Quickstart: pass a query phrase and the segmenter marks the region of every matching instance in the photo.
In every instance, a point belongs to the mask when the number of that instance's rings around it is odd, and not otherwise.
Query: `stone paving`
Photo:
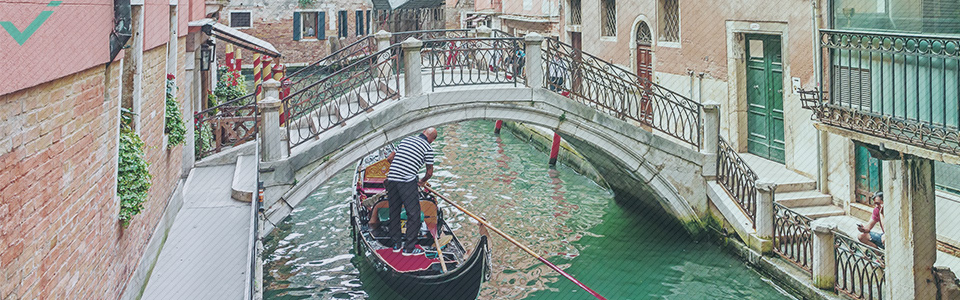
[[[201,167],[194,169],[187,181],[184,190],[184,202],[167,236],[157,262],[146,285],[142,299],[244,299],[248,289],[247,282],[249,275],[249,258],[250,204],[231,199],[231,183],[234,176],[235,165]]]

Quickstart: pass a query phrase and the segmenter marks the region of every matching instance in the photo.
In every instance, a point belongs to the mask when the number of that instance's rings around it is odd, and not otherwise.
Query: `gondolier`
[[[391,163],[387,177],[386,186],[389,204],[389,236],[393,243],[393,252],[403,251],[402,255],[407,256],[422,254],[423,250],[416,248],[418,241],[418,234],[421,226],[419,196],[418,185],[423,186],[431,177],[433,172],[434,156],[434,151],[431,144],[437,137],[437,132],[435,128],[428,128],[418,135],[408,137],[403,139],[395,152],[391,153],[387,159]],[[401,241],[401,206],[406,210],[407,220],[406,229]],[[417,182],[417,173],[426,164],[426,175]]]

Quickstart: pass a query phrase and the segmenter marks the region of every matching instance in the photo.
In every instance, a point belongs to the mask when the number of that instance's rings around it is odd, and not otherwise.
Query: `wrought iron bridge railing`
[[[778,203],[774,203],[774,230],[773,251],[783,258],[793,263],[808,273],[811,273],[813,256],[812,249],[812,231],[810,225],[812,219],[796,212]]]
[[[396,99],[400,97],[399,45],[397,44],[352,62],[320,80],[313,83],[301,90],[292,93],[282,99],[284,109],[280,119],[287,129],[288,147],[292,148],[306,142],[324,132],[364,112],[371,110],[377,105],[389,99]]]
[[[424,41],[424,47],[433,47],[427,41],[435,41],[460,38],[467,38],[471,31],[471,29],[439,29],[437,30],[431,30],[409,31],[393,33],[391,39],[391,44],[401,43],[411,37],[419,40]]]
[[[283,82],[284,90],[297,91],[301,90],[313,83],[345,66],[353,60],[365,57],[376,51],[377,46],[373,35],[368,35],[360,39],[303,68],[286,76],[289,82]]]
[[[638,76],[634,73],[561,42],[553,38],[547,38],[543,49],[544,65],[546,87],[561,94],[566,95],[577,101],[593,107],[598,110],[624,120],[628,119],[653,128],[698,148],[701,146],[701,104]]]
[[[251,93],[245,96],[222,103],[194,114],[195,130],[196,156],[198,160],[202,158],[229,148],[255,139],[258,128],[258,118],[255,94]]]
[[[813,92],[806,97],[816,97],[805,102],[805,107],[814,110],[814,118],[823,123],[842,128],[948,153],[960,155],[960,67],[960,38],[952,37],[821,29],[819,33],[823,82],[821,86],[830,87],[831,97]]]
[[[719,137],[717,157],[717,181],[735,201],[741,209],[750,219],[754,227],[756,227],[756,209],[759,196],[757,188],[758,176],[740,156],[738,152],[727,143],[725,139]]]
[[[524,47],[522,38],[506,37],[508,38],[463,38],[449,39],[431,42],[435,47],[428,48],[424,47],[421,52],[424,69],[430,69],[432,88],[482,84],[512,84],[516,86],[519,81],[517,74],[522,74],[523,60],[517,53]]]
[[[866,245],[841,233],[834,231],[836,270],[836,291],[855,299],[874,300],[883,300],[883,292],[885,260],[883,251]]]

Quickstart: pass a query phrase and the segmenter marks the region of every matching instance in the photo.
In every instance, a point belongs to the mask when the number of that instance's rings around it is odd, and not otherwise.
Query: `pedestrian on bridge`
[[[883,192],[878,192],[873,196],[874,208],[872,213],[870,222],[865,226],[861,224],[858,224],[858,229],[861,233],[858,238],[863,243],[870,246],[881,249],[885,248],[884,237],[885,229],[883,223],[884,218],[883,209]],[[871,230],[879,223],[881,231],[878,233]]]
[[[388,171],[386,184],[390,216],[388,233],[393,243],[393,252],[402,252],[402,256],[407,256],[423,254],[423,250],[415,247],[418,243],[418,235],[421,225],[421,211],[419,203],[420,198],[418,185],[423,187],[433,175],[434,151],[431,144],[437,137],[438,133],[436,129],[431,127],[425,130],[421,134],[404,138],[400,143],[396,151],[390,154],[387,159],[391,163]],[[407,216],[406,229],[401,242],[401,207],[405,209]],[[426,172],[422,179],[417,180],[419,171],[425,164]]]

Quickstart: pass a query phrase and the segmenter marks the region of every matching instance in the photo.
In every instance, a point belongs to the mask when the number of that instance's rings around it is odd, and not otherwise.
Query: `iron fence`
[[[375,52],[377,47],[375,39],[372,34],[360,39],[303,68],[286,76],[290,81],[283,84],[285,90],[297,91],[301,90],[325,76],[330,74],[347,65],[353,60],[365,57]]]
[[[258,127],[258,120],[255,93],[247,95],[198,112],[194,114],[195,126],[196,159],[199,159],[224,150],[230,147],[236,146],[245,142],[255,140]]]
[[[778,203],[774,203],[774,244],[773,251],[783,258],[793,263],[810,274],[812,270],[812,234],[810,223],[812,219],[796,212]]]
[[[740,156],[738,152],[727,143],[725,139],[719,137],[717,157],[717,181],[735,201],[741,209],[750,219],[754,227],[756,226],[756,204],[759,197],[757,187],[758,176]]]
[[[419,40],[424,41],[424,47],[432,47],[433,45],[427,42],[430,41],[463,38],[467,38],[471,30],[469,29],[439,29],[435,30],[430,30],[408,31],[393,33],[391,40],[391,44],[401,43],[407,39],[412,37]]]
[[[831,89],[831,97],[819,96],[819,105],[812,106],[815,118],[826,124],[919,146],[938,151],[960,154],[960,67],[960,38],[953,37],[822,29],[819,33],[822,59],[821,73],[830,83],[820,85]]]
[[[331,128],[342,125],[348,120],[364,112],[372,110],[374,106],[390,99],[398,99],[400,95],[399,45],[394,45],[366,57],[355,61],[305,88],[287,96],[282,100],[284,109],[280,120],[287,127],[288,147],[293,148],[304,143]]]
[[[518,54],[523,47],[523,42],[521,38],[463,38],[442,40],[439,47],[428,48],[424,47],[421,53],[424,63],[423,67],[431,70],[432,88],[451,86],[485,84],[499,84],[504,83],[517,85],[518,79],[517,73],[522,73],[523,60]]]
[[[548,38],[543,52],[545,73],[547,77],[545,84],[547,88],[623,120],[629,119],[651,127],[698,148],[701,144],[701,104],[667,89],[622,68],[552,38]]]
[[[834,238],[836,266],[836,287],[837,291],[855,299],[874,300],[882,299],[884,279],[885,260],[883,251],[866,245],[835,231]]]

